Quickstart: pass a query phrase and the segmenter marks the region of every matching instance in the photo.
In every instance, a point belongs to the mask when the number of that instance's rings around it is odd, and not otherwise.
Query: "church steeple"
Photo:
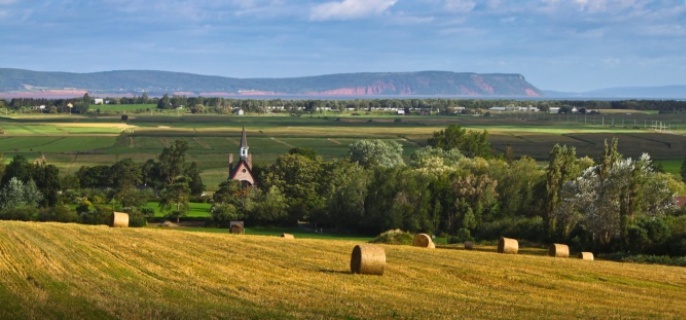
[[[245,127],[243,127],[241,139],[239,147],[240,151],[240,160],[233,166],[233,154],[229,154],[229,178],[240,181],[241,185],[244,187],[249,187],[253,186],[255,182],[252,173],[252,158],[248,151],[249,147],[248,147],[246,134]]]
[[[248,147],[246,134],[245,127],[243,127],[241,140],[240,143],[240,158],[243,160],[248,161],[249,155],[248,151],[249,147]]]

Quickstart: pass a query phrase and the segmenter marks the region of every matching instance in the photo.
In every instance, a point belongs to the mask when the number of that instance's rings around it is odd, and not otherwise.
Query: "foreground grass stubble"
[[[500,255],[495,253],[457,250],[430,250],[405,246],[386,246],[387,266],[384,276],[350,275],[349,270],[350,253],[356,242],[301,239],[286,241],[277,237],[180,232],[160,229],[115,229],[99,226],[46,223],[0,222],[0,318],[40,318],[44,319],[81,318],[115,318],[138,319],[159,318],[446,318],[530,319],[551,318],[620,319],[679,319],[686,313],[686,279],[683,268],[520,255]]]

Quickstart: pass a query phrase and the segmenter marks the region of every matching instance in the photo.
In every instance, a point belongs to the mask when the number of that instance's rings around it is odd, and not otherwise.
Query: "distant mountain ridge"
[[[544,90],[543,95],[547,97],[558,98],[572,98],[615,99],[686,99],[686,85],[671,85],[667,86],[628,87],[619,87],[607,88],[589,91],[572,93],[573,92],[563,92]]]
[[[287,78],[253,78],[245,79],[174,72],[133,70],[111,71],[88,73],[48,72],[6,68],[0,68],[0,91],[6,96],[11,93],[22,95],[36,95],[65,92],[75,94],[86,92],[92,95],[123,94],[141,94],[146,91],[149,95],[176,94],[210,96],[450,96],[473,97],[537,97],[541,95],[541,91],[526,81],[522,75],[498,73],[486,74],[437,71],[368,73],[353,73]]]

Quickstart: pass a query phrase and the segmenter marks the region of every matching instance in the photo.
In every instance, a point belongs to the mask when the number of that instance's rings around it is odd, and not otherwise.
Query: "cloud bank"
[[[345,0],[341,2],[329,2],[311,7],[310,20],[316,21],[333,20],[349,20],[363,18],[382,14],[397,2],[396,0]]]

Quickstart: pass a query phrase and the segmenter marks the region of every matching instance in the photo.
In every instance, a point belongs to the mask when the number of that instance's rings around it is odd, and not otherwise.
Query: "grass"
[[[678,168],[673,164],[682,162],[686,149],[686,119],[681,115],[666,115],[623,112],[597,116],[533,114],[495,114],[491,117],[455,116],[409,116],[405,117],[369,115],[359,116],[313,114],[296,117],[280,115],[239,116],[206,114],[199,115],[147,113],[131,114],[128,123],[121,122],[119,116],[15,115],[3,118],[0,126],[6,132],[0,136],[0,151],[7,160],[18,154],[34,159],[43,154],[49,163],[57,166],[63,174],[73,173],[84,165],[108,165],[128,157],[138,162],[156,158],[164,147],[181,138],[189,140],[190,149],[187,159],[198,163],[202,177],[209,191],[215,190],[228,174],[228,153],[237,153],[241,129],[246,128],[254,163],[269,164],[293,147],[309,147],[318,152],[325,160],[346,158],[349,144],[359,139],[382,139],[396,141],[403,145],[405,160],[416,149],[424,146],[432,133],[455,123],[471,130],[488,130],[491,144],[496,152],[502,154],[509,146],[516,156],[528,155],[539,161],[545,161],[554,144],[565,144],[576,148],[578,156],[598,157],[602,152],[603,140],[618,136],[620,152],[626,156],[637,157],[646,152],[662,163],[668,172],[678,174]],[[658,133],[648,130],[654,121],[668,121],[675,135]]]
[[[67,224],[11,222],[2,221],[0,229],[0,318],[23,319],[142,319],[157,318],[354,319],[677,319],[686,314],[686,280],[681,267],[555,258],[533,255],[500,255],[490,251],[430,250],[405,246],[380,245],[386,250],[387,265],[383,276],[352,275],[349,271],[350,254],[357,241],[333,241],[314,239],[287,240],[271,236],[236,235],[172,231],[164,229],[125,229]]]
[[[280,237],[284,233],[292,234],[298,239],[311,239],[334,240],[342,240],[366,242],[373,238],[369,237],[352,234],[331,233],[327,232],[318,233],[310,230],[297,227],[245,227],[245,235],[266,236]],[[228,228],[196,227],[179,227],[172,230],[198,232],[221,233],[225,234],[229,233]]]
[[[208,218],[211,216],[210,211],[211,203],[202,203],[190,202],[189,205],[189,210],[186,216],[189,217],[201,218],[204,217]],[[158,202],[149,202],[143,207],[152,208],[155,212],[155,217],[165,217],[166,213],[161,208]]]

